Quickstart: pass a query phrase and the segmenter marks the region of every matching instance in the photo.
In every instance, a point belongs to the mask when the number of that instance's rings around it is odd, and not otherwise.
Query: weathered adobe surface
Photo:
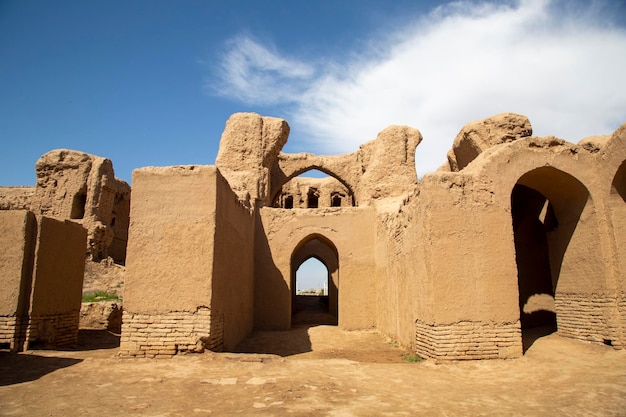
[[[31,208],[35,213],[51,217],[73,219],[83,225],[88,231],[88,255],[95,260],[106,258],[110,247],[114,242],[116,235],[123,240],[127,239],[130,187],[127,183],[115,177],[111,160],[77,151],[62,149],[48,152],[39,159],[36,164],[37,185],[35,194]],[[119,253],[116,258],[123,261]]]
[[[130,187],[126,182],[115,178],[112,162],[108,159],[78,151],[60,149],[49,152],[40,157],[35,166],[37,185],[33,187],[0,187],[0,210],[11,210],[24,209],[32,211],[36,215],[65,220],[70,219],[82,225],[88,230],[87,255],[94,260],[100,260],[111,256],[119,263],[124,263],[130,207]]]
[[[0,188],[0,210],[29,210],[35,193],[35,186],[14,186],[4,187],[4,186]]]

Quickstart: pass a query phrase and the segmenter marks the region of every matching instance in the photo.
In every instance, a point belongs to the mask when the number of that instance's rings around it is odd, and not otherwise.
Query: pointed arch
[[[338,301],[339,289],[339,258],[336,246],[327,238],[320,234],[315,233],[309,235],[301,240],[292,252],[290,269],[291,273],[292,303],[292,313],[296,305],[296,272],[301,265],[309,259],[314,258],[318,260],[326,266],[328,274],[327,281],[328,294],[327,299],[328,312],[333,318],[333,324],[337,324],[339,311]]]

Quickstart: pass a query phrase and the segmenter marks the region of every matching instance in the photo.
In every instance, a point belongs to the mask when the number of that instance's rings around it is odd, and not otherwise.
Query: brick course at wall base
[[[421,356],[441,360],[495,359],[504,359],[522,356],[522,338],[519,321],[512,323],[491,324],[465,321],[446,325],[430,325],[417,320],[416,325],[416,353]]]
[[[566,294],[560,293],[555,299],[557,315],[558,332],[560,336],[586,341],[613,344],[618,347],[621,329],[615,311],[619,308],[617,297],[608,295],[598,294],[591,296],[587,294]]]
[[[142,314],[123,311],[122,335],[120,349],[120,356],[145,357],[154,358],[167,357],[180,353],[203,352],[204,350],[221,351],[223,346],[223,317],[213,317],[210,308],[200,307],[194,312],[173,312],[162,314]]]
[[[78,343],[79,315],[80,310],[73,310],[67,313],[43,315],[31,315],[26,337],[29,344],[38,343],[58,347],[69,347],[74,346]]]
[[[28,319],[28,317],[21,317],[21,319],[15,316],[0,316],[0,344],[9,344],[11,351],[17,351],[19,348],[18,344],[24,340]]]

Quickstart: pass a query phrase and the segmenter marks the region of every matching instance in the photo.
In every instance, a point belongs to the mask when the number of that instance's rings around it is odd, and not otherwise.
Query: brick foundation
[[[48,346],[61,347],[67,347],[76,345],[78,340],[79,320],[79,310],[75,310],[67,313],[47,315],[32,315],[30,321],[26,335],[28,344],[41,343]]]
[[[15,335],[17,320],[16,316],[10,317],[4,316],[0,316],[0,343],[13,343],[13,338],[14,340]]]
[[[622,306],[618,305],[618,298],[605,295],[573,294],[565,294],[561,293],[555,298],[558,332],[560,336],[586,341],[599,343],[608,342],[621,346],[620,339],[619,319],[614,321],[615,313],[619,307],[624,312],[624,300],[621,301]]]
[[[27,323],[27,318],[23,317],[20,321],[17,316],[0,316],[0,344],[9,344],[11,352],[19,350],[20,341],[24,340],[26,329],[26,325],[21,323]]]
[[[223,344],[223,317],[213,317],[210,308],[200,307],[194,312],[171,312],[160,314],[142,314],[123,311],[122,333],[120,351],[120,356],[147,357],[169,357],[178,353],[187,352],[203,352],[204,350],[221,351]]]
[[[416,353],[421,356],[441,360],[459,360],[513,358],[521,356],[522,352],[522,340],[519,320],[514,323],[492,324],[477,322],[461,322],[445,325],[432,325],[424,323],[418,320],[416,324]]]

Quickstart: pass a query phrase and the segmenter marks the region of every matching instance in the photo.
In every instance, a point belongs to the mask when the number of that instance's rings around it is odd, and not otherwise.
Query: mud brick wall
[[[586,341],[612,344],[620,340],[619,318],[615,317],[615,313],[618,307],[616,297],[598,294],[593,295],[583,294],[561,293],[555,298],[558,332],[560,336]]]
[[[491,324],[476,322],[461,322],[445,325],[430,325],[417,320],[416,325],[416,353],[421,356],[441,360],[500,359],[520,357],[522,353],[522,339],[519,321],[514,323]]]
[[[141,314],[123,312],[122,334],[120,356],[146,357],[153,358],[167,357],[180,353],[202,352],[206,349],[214,351],[222,351],[223,339],[223,321],[221,317],[213,318],[209,308],[199,308],[194,312],[173,312],[162,314]]]

